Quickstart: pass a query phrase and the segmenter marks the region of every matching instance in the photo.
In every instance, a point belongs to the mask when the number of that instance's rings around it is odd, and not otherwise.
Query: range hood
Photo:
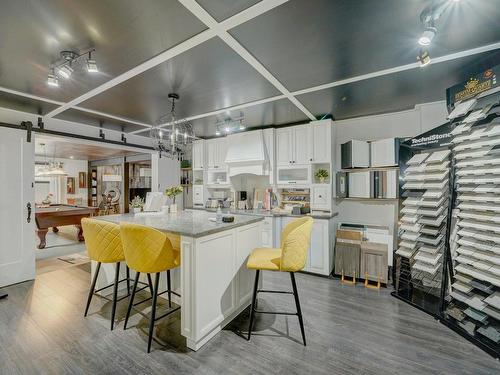
[[[262,130],[234,134],[227,137],[227,152],[225,162],[228,166],[228,172],[230,177],[242,174],[250,174],[264,176],[269,174],[269,161],[264,142],[264,135]]]

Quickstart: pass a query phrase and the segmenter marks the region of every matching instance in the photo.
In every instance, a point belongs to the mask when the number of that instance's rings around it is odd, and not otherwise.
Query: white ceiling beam
[[[108,118],[144,127],[151,127],[151,124],[140,122],[126,118],[88,109],[81,107],[75,106],[73,108],[83,112],[91,113],[97,115]],[[48,98],[42,97],[19,91],[0,86],[0,92],[4,92],[27,98],[61,106],[67,103],[64,102],[56,101]]]
[[[208,40],[218,35],[214,29],[209,29],[202,32],[171,48],[163,52],[149,60],[112,79],[82,95],[64,104],[48,113],[45,117],[51,118],[62,112],[75,106],[134,77],[180,54],[187,51]],[[223,22],[220,27],[226,30],[233,28],[256,17],[289,0],[263,0],[257,4],[231,17]]]
[[[199,119],[217,115],[228,112],[239,110],[250,107],[276,101],[282,99],[286,99],[286,95],[278,95],[271,97],[267,98],[232,106],[205,113],[188,117],[182,119],[182,121],[193,121]],[[146,131],[143,129],[139,129],[128,133],[131,134],[135,134],[140,133]],[[160,124],[159,127],[165,127],[170,125],[173,123],[169,122],[168,123]]]
[[[224,25],[219,23],[202,7],[194,0],[178,0],[184,6],[210,29],[215,31],[220,38],[259,73],[270,83],[287,98],[301,111],[311,120],[316,120],[315,116],[297,99],[291,93],[278,79],[274,76],[246,49],[233,37],[227,31]],[[265,6],[267,11],[286,2],[284,1],[264,1],[253,6],[253,12],[260,7]]]
[[[396,73],[413,69],[425,69],[429,66],[438,64],[444,62],[450,61],[469,56],[495,50],[500,48],[500,42],[491,44],[442,56],[435,58],[431,58],[431,62],[425,67],[421,67],[419,62],[412,63],[378,71],[328,83],[292,92],[293,95],[300,95],[312,92],[323,90],[334,87],[348,84],[382,76]]]

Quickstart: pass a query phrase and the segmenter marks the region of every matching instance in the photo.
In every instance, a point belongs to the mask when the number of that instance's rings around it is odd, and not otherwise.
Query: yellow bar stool
[[[120,262],[126,261],[123,252],[119,225],[105,221],[88,218],[82,218],[81,222],[83,230],[85,234],[85,243],[90,260],[97,261],[97,266],[90,288],[84,315],[87,316],[93,295],[110,287],[114,287],[113,292],[111,322],[111,331],[114,327],[116,307],[117,302],[129,297],[130,285],[130,278],[128,266],[126,269],[126,279],[119,280],[120,266]],[[114,284],[95,290],[95,286],[97,281],[102,263],[116,263]],[[118,299],[117,296],[119,282],[127,281],[127,295]],[[152,288],[150,279],[150,290]],[[108,298],[101,296],[103,298],[108,299]]]
[[[303,320],[297,288],[294,273],[303,269],[305,265],[307,257],[307,252],[309,248],[313,221],[311,217],[303,217],[295,220],[289,223],[282,231],[280,248],[257,248],[252,251],[247,262],[247,268],[256,270],[255,280],[250,315],[250,319],[247,339],[250,340],[254,319],[256,313],[265,314],[294,315],[298,316],[304,346],[306,346],[306,341]],[[276,293],[293,294],[295,301],[297,313],[260,311],[256,309],[256,298],[258,293]],[[293,291],[262,290],[258,290],[259,275],[261,270],[285,272],[289,272],[291,280]]]
[[[140,273],[155,274],[154,286],[152,296],[152,308],[149,327],[148,346],[148,353],[150,352],[152,342],[154,326],[154,322],[171,314],[180,309],[180,307],[175,308],[156,318],[157,297],[162,294],[168,293],[169,307],[171,307],[171,294],[180,295],[171,290],[171,285],[170,270],[180,266],[180,236],[169,234],[141,225],[126,223],[120,223],[120,230],[125,258],[128,267],[136,272],[134,283],[124,325],[124,330],[126,328],[132,308],[150,299],[148,298],[134,304],[134,300]],[[159,285],[160,273],[165,271],[167,272],[167,290],[159,293]],[[142,315],[147,317],[143,312],[138,311]]]

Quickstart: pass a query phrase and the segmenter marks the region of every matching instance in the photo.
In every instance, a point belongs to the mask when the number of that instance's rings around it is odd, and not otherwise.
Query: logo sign
[[[491,89],[497,87],[499,83],[496,76],[500,73],[500,64],[481,73],[471,77],[465,82],[451,87],[447,89],[447,101],[448,111],[451,112],[456,102],[463,101],[474,97],[483,92]]]
[[[451,132],[454,126],[454,125],[449,123],[445,123],[445,124],[430,130],[413,138],[411,138],[404,142],[404,144],[412,149],[418,149],[416,150],[431,148],[435,148],[449,146],[451,143],[452,137]]]

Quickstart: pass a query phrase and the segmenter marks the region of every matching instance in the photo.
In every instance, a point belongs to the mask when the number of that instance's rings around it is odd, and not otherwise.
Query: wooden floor
[[[121,321],[113,332],[109,330],[110,303],[98,298],[93,301],[90,316],[82,318],[89,282],[88,265],[80,265],[38,275],[36,281],[21,284],[7,288],[9,298],[0,302],[0,374],[218,374],[454,374],[500,374],[500,366],[496,361],[427,315],[390,296],[389,290],[375,291],[361,287],[343,286],[336,280],[301,274],[296,276],[304,314],[308,347],[301,345],[299,326],[296,317],[263,315],[257,317],[256,332],[249,343],[236,333],[247,328],[247,312],[243,314],[198,352],[193,352],[186,348],[184,339],[180,334],[180,313],[157,324],[156,335],[161,341],[154,342],[152,354],[146,354],[147,324],[139,313],[134,316],[127,330],[123,332],[124,300],[116,313]],[[259,299],[259,309],[294,310],[293,297],[286,295],[269,295]],[[264,273],[264,287],[269,288],[289,288],[288,274]]]

